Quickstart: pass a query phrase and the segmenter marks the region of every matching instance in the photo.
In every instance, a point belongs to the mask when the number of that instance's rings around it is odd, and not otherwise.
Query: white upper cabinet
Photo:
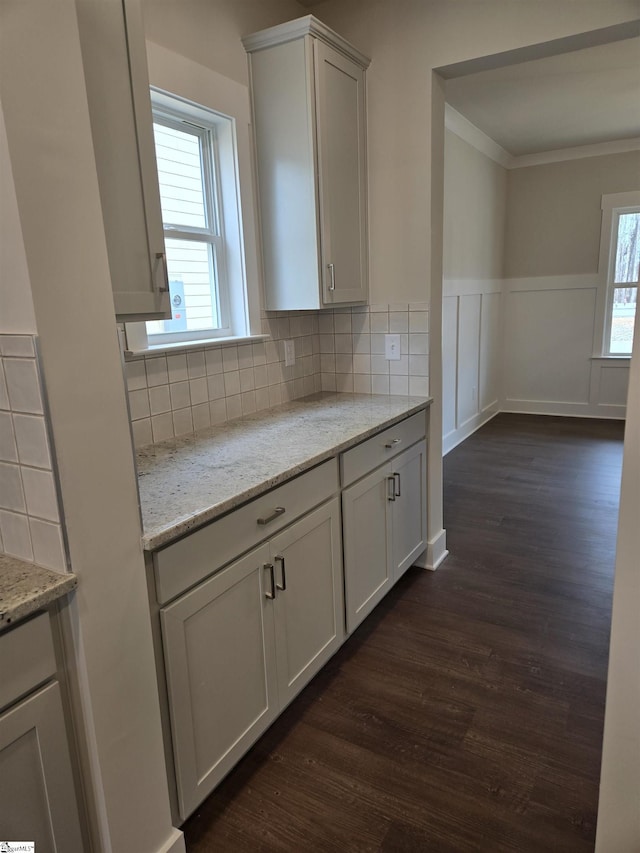
[[[308,16],[242,39],[249,54],[264,261],[266,310],[297,310],[366,303],[368,295],[368,242],[367,237],[365,75],[369,60],[315,18]]]
[[[145,42],[139,0],[77,0],[78,19],[94,148],[117,320],[171,319],[162,219],[156,166]]]

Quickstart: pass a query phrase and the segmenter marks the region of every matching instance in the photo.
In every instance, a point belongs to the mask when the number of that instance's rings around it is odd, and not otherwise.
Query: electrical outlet
[[[288,367],[295,365],[295,348],[294,339],[288,340],[283,340],[285,366]]]
[[[400,334],[385,334],[385,358],[388,360],[400,360],[401,356],[400,347]]]

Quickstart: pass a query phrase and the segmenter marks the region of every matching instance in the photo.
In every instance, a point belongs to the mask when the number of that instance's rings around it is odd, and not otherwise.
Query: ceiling
[[[640,137],[640,37],[634,37],[470,74],[445,80],[446,101],[455,109],[513,156]]]

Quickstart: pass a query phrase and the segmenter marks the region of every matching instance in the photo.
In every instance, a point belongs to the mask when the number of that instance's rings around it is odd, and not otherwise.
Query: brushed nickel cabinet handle
[[[262,517],[257,518],[257,524],[263,526],[268,524],[277,518],[285,513],[286,508],[282,507],[276,507],[270,515]]]
[[[393,475],[395,483],[394,489],[394,493],[395,497],[401,497],[401,477],[400,473],[394,473]]]
[[[330,281],[328,287],[328,291],[335,291],[335,265],[332,263],[327,264],[330,275]]]
[[[169,292],[168,270],[166,260],[166,254],[163,252],[157,252],[155,255],[155,260],[153,268],[153,273],[154,289],[159,293]],[[163,272],[162,279],[160,286],[156,285],[157,279],[157,271],[160,264]]]
[[[276,583],[276,588],[282,591],[285,591],[287,587],[286,580],[285,557],[282,555],[276,555],[274,560],[280,562],[281,566],[281,571],[282,583],[280,584]]]
[[[271,586],[270,591],[265,591],[265,597],[271,600],[275,599],[276,595],[276,587],[275,580],[274,567],[273,563],[268,563],[263,566],[264,569],[269,571],[270,577],[270,582]]]

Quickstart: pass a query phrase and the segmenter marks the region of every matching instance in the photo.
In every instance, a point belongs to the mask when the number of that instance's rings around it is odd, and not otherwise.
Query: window
[[[146,324],[149,343],[168,343],[177,338],[181,341],[230,335],[224,239],[224,223],[218,191],[219,156],[215,126],[231,120],[210,114],[208,122],[178,110],[154,105],[154,136],[173,319],[152,321]]]
[[[640,271],[640,193],[633,192],[602,196],[603,217],[600,264],[602,278],[606,278],[606,298],[604,313],[602,354],[606,356],[630,356],[632,351]]]
[[[146,44],[152,86],[151,93],[158,174],[173,316],[171,320],[125,324],[126,348],[129,352],[169,349],[228,338],[243,338],[260,335],[260,299],[250,129],[249,88],[151,43]]]

